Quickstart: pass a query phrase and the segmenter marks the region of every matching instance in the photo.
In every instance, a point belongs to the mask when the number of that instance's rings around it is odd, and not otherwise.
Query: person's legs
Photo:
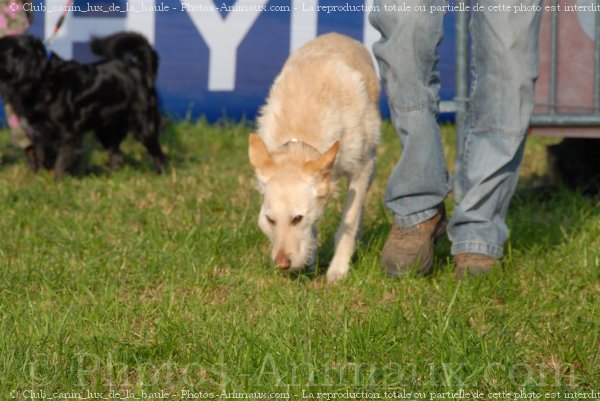
[[[485,254],[490,268],[492,261],[501,257],[508,234],[505,218],[509,204],[515,190],[525,142],[527,128],[534,104],[534,84],[538,69],[538,39],[540,12],[489,12],[484,1],[484,11],[474,12],[471,17],[473,82],[463,132],[458,132],[459,150],[456,166],[454,214],[447,230],[452,243],[452,255],[462,255],[456,259],[458,265],[467,265],[472,262],[464,261],[466,254],[477,254],[474,264],[481,263]],[[518,4],[519,0],[504,0],[505,4],[512,6]],[[457,274],[462,276],[465,266],[458,266]],[[478,273],[476,266],[472,272]]]
[[[395,216],[395,223],[382,255],[382,262],[390,274],[397,275],[421,260],[420,272],[425,273],[430,269],[434,234],[439,232],[444,220],[440,208],[449,190],[449,182],[437,119],[440,81],[437,69],[437,47],[443,36],[443,12],[429,13],[429,4],[435,4],[433,0],[381,0],[374,3],[380,10],[371,12],[369,18],[371,23],[382,35],[381,39],[373,45],[373,51],[377,59],[388,98],[392,121],[403,145],[402,155],[390,177],[384,201]],[[412,11],[398,11],[403,4],[410,6]],[[414,11],[417,5],[425,6],[427,11]],[[421,225],[433,219],[435,224]]]

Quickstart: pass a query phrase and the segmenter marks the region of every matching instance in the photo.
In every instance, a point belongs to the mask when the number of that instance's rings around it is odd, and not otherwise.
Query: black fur
[[[101,144],[109,151],[111,167],[122,166],[124,158],[119,146],[129,131],[142,142],[152,156],[157,172],[164,172],[166,159],[159,145],[160,118],[155,83],[158,66],[158,56],[143,36],[135,33],[119,33],[105,38],[92,40],[92,50],[105,59],[93,64],[81,64],[74,61],[65,61],[55,54],[47,57],[44,47],[39,39],[25,35],[0,38],[0,93],[13,107],[32,133],[36,154],[36,168],[42,167],[53,169],[56,176],[75,172],[81,158],[83,134],[88,131],[94,131]]]
[[[600,139],[584,138],[567,138],[562,140],[559,144],[553,145],[547,147],[548,162],[549,169],[548,173],[549,181],[554,184],[562,183],[574,190],[578,190],[587,195],[596,195],[600,193]]]

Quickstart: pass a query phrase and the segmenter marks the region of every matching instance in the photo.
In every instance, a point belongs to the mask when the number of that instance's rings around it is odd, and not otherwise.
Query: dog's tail
[[[93,52],[98,55],[106,58],[115,59],[119,59],[131,65],[136,66],[146,72],[146,76],[150,77],[153,84],[156,79],[158,71],[159,57],[157,53],[144,36],[138,33],[132,32],[122,32],[101,38],[93,37],[90,44]]]

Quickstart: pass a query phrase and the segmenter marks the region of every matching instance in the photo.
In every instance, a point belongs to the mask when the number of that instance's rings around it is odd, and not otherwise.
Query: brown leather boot
[[[433,251],[435,242],[444,234],[447,222],[445,212],[445,208],[441,205],[438,212],[430,219],[413,227],[403,228],[394,223],[382,251],[381,260],[381,264],[388,276],[399,277],[413,268],[419,275],[425,275],[431,273],[433,264]]]
[[[498,265],[499,260],[486,254],[470,253],[455,254],[454,259],[456,267],[455,274],[456,279],[460,280],[466,276],[464,275],[476,276],[489,273],[494,267]]]

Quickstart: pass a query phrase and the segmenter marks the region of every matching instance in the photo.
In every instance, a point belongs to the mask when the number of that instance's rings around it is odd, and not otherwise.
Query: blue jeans
[[[489,11],[488,6],[498,5],[497,0],[479,0],[483,10],[471,13],[472,63],[473,77],[470,96],[467,102],[464,130],[457,132],[457,157],[454,184],[454,213],[448,225],[448,234],[452,244],[452,253],[480,253],[500,259],[509,234],[505,219],[509,204],[515,190],[524,148],[527,126],[534,106],[534,84],[538,69],[538,36],[541,13]],[[444,5],[442,0],[374,0],[380,10],[371,12],[369,20],[382,36],[373,46],[388,97],[392,121],[403,145],[402,156],[389,178],[385,201],[395,216],[395,222],[402,227],[411,227],[433,217],[451,188],[437,122],[440,80],[437,68],[437,48],[443,36],[443,11],[430,12],[430,5]],[[404,3],[413,7],[424,4],[426,11],[392,11]],[[523,0],[503,0],[502,5],[517,6]]]

